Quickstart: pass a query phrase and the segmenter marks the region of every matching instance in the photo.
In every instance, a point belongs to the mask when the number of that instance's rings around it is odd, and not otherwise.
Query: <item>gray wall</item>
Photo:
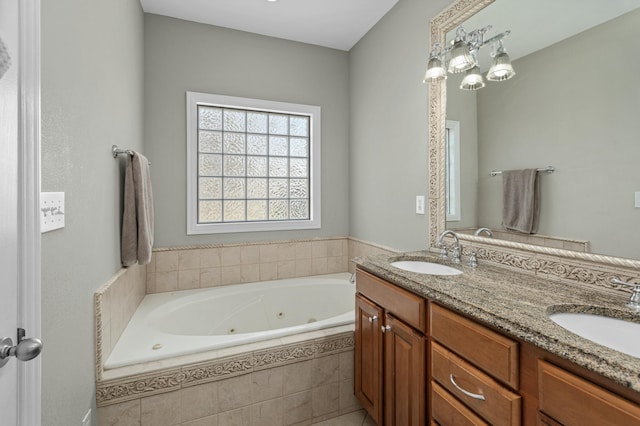
[[[42,191],[64,191],[66,195],[66,227],[42,235],[42,335],[44,346],[42,355],[43,387],[42,416],[44,425],[78,425],[89,408],[95,406],[93,302],[93,292],[120,268],[120,212],[121,160],[117,161],[111,157],[111,144],[118,144],[127,148],[142,150],[143,142],[143,59],[143,15],[139,2],[127,0],[91,1],[77,0],[58,0],[54,2],[43,1],[41,13],[42,31],[42,124]]]
[[[448,1],[401,0],[383,18],[350,52],[349,64],[351,113],[350,142],[350,228],[351,236],[402,250],[426,249],[428,245],[428,216],[415,214],[415,195],[428,195],[428,85],[422,84],[429,50],[428,21],[447,6]]]
[[[145,151],[151,162],[156,216],[155,245],[159,247],[214,243],[273,240],[322,236],[344,236],[349,234],[348,133],[349,123],[348,52],[278,39],[155,15],[145,14]],[[186,91],[192,91],[314,105],[322,107],[322,228],[317,230],[224,234],[186,236]]]
[[[550,175],[541,175],[542,200],[539,233],[591,240],[593,252],[639,259],[640,209],[634,207],[634,192],[640,191],[640,168],[636,165],[640,155],[639,133],[640,87],[637,83],[640,67],[638,56],[629,52],[640,52],[638,33],[640,10],[626,15],[514,62],[517,75],[509,81],[491,84],[478,92],[478,107],[480,196],[479,225],[499,228],[501,221],[502,179],[487,177],[489,170],[514,169],[552,165],[558,170]]]

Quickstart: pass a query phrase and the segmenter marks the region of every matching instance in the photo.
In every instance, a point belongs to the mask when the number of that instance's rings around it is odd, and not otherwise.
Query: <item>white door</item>
[[[18,316],[18,221],[17,213],[18,207],[17,195],[18,181],[18,91],[19,87],[18,60],[18,4],[16,0],[0,0],[0,37],[5,47],[4,62],[6,70],[8,54],[11,65],[0,80],[0,252],[0,338],[10,337],[15,345]],[[0,370],[0,424],[17,425],[17,359],[10,359]]]
[[[39,276],[40,272],[38,211],[39,171],[39,0],[0,0],[0,258],[0,359],[0,393],[0,425],[40,425],[40,360],[27,362],[19,361],[13,352],[6,354],[7,337],[12,340],[12,345],[18,345],[17,328],[27,328],[27,337],[34,337],[40,333]],[[28,345],[21,345],[17,355],[24,359],[29,357],[23,352]]]

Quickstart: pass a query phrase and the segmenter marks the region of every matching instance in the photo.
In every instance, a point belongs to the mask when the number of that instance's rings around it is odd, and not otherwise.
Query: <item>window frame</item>
[[[317,106],[239,97],[186,91],[187,157],[187,235],[227,233],[298,230],[321,228],[321,109]],[[309,150],[310,159],[309,186],[309,219],[301,220],[290,220],[213,223],[198,223],[198,105],[251,110],[272,113],[307,115],[310,119]]]
[[[461,174],[460,151],[461,138],[460,137],[460,122],[453,120],[446,120],[445,150],[446,176],[445,182],[446,216],[446,221],[461,221]]]

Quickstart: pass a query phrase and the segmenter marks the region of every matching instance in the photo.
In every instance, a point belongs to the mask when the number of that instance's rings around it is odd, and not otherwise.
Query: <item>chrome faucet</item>
[[[474,236],[480,236],[481,233],[486,233],[489,238],[493,238],[493,234],[491,230],[489,228],[483,227],[484,228],[480,228],[475,231]]]
[[[454,245],[452,253],[452,262],[458,264],[456,263],[460,263],[460,259],[461,249],[459,244],[459,240],[457,234],[450,230],[444,230],[439,236],[436,242],[436,247],[441,248],[441,258],[446,259],[447,257],[447,252],[446,247],[443,246],[443,240],[445,236],[450,235],[454,238]]]
[[[617,278],[612,278],[611,281],[612,284],[624,285],[625,286],[633,287],[632,294],[627,305],[630,308],[636,311],[640,311],[640,283],[635,283],[623,281]]]

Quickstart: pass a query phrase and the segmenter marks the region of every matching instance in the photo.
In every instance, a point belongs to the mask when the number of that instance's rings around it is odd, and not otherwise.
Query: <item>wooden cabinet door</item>
[[[387,313],[385,319],[385,332],[384,343],[385,351],[384,368],[385,372],[384,387],[384,408],[385,426],[421,426],[425,424],[425,408],[426,404],[425,393],[426,380],[425,343],[425,337],[402,322]]]
[[[362,405],[377,424],[382,424],[382,358],[383,352],[381,327],[384,313],[382,309],[357,293],[356,300],[355,339],[354,358],[354,393]]]

